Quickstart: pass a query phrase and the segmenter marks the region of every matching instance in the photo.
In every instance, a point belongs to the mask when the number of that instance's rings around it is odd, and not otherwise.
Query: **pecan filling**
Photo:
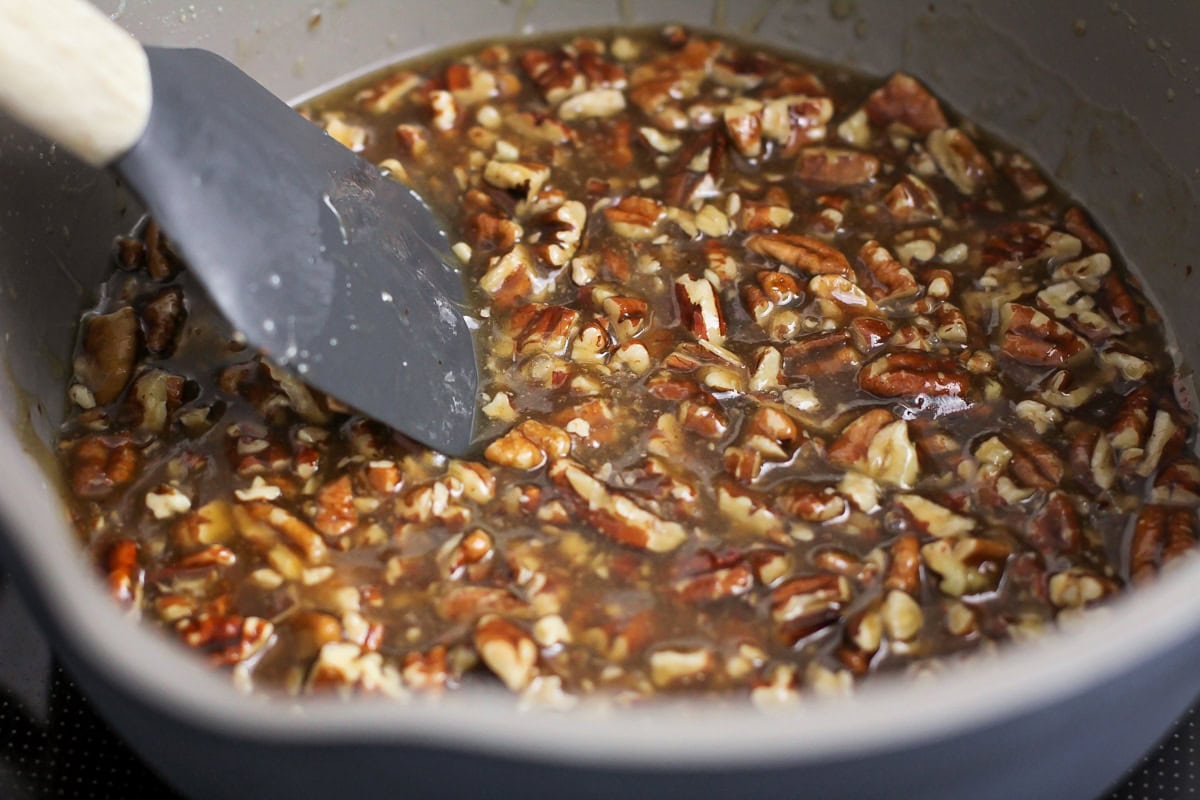
[[[119,243],[104,301],[83,319],[61,448],[76,520],[116,598],[249,686],[409,695],[494,679],[529,702],[563,707],[600,692],[629,701],[679,691],[747,697],[761,705],[849,689],[873,673],[917,668],[997,641],[1026,638],[1156,573],[1196,545],[1200,468],[1192,456],[1193,418],[1180,401],[1160,319],[1098,229],[1022,155],[985,137],[903,73],[879,83],[671,27],[662,32],[491,46],[398,68],[306,108],[312,121],[420,192],[445,218],[473,295],[485,361],[486,439],[474,461],[428,453],[311,389],[232,340],[154,225]]]

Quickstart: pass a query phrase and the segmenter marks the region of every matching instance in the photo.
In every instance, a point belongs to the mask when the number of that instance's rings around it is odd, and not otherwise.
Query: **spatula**
[[[144,47],[84,0],[0,0],[0,107],[94,166],[114,169],[140,197],[236,330],[251,344],[316,388],[438,450],[459,455],[471,446],[476,405],[477,369],[472,334],[463,314],[464,290],[443,232],[420,198],[311,124],[229,62],[205,50]]]

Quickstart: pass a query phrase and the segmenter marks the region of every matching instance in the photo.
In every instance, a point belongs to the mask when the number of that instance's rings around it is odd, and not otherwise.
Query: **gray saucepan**
[[[113,236],[141,214],[110,176],[83,167],[39,140],[0,122],[0,337],[4,352],[0,381],[0,554],[79,683],[114,727],[172,784],[195,797],[542,796],[1080,798],[1094,797],[1120,777],[1200,692],[1200,559],[1193,559],[1077,626],[928,681],[879,680],[846,702],[806,702],[786,715],[696,704],[597,715],[516,713],[507,699],[480,690],[433,705],[353,701],[289,705],[242,696],[187,653],[126,617],[105,597],[67,523],[47,445],[62,414],[75,319],[104,273]],[[227,56],[282,97],[295,97],[376,64],[451,43],[586,26],[641,25],[678,21],[721,30],[884,75],[901,67],[924,80],[954,107],[1033,155],[1095,214],[1165,311],[1182,363],[1200,363],[1194,311],[1200,303],[1198,191],[1200,184],[1200,6],[1189,3],[1011,0],[1006,3],[880,0],[747,0],[740,2],[545,0],[316,0],[312,2],[103,0],[101,6],[145,43],[205,47]]]

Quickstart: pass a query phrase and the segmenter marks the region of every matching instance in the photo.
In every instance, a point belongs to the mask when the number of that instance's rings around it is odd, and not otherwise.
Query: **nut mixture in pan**
[[[601,689],[627,701],[667,692],[734,693],[768,705],[811,693],[843,692],[871,673],[911,669],[994,642],[1026,638],[1156,572],[1194,547],[1200,471],[1191,456],[1192,416],[1181,404],[1161,322],[1097,229],[1020,154],[986,139],[903,73],[876,84],[671,27],[661,33],[569,38],[551,43],[495,45],[401,69],[305,110],[333,136],[413,186],[445,216],[471,288],[484,353],[486,438],[476,460],[454,460],[422,449],[310,389],[230,338],[153,223],[117,245],[117,268],[98,307],[84,318],[61,448],[77,522],[119,600],[232,674],[237,685],[408,695],[495,678],[528,701],[562,707]]]

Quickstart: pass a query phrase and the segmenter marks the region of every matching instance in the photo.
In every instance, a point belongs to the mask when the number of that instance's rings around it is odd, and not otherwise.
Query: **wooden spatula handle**
[[[135,145],[147,125],[151,103],[151,83],[145,53],[139,43],[86,0],[0,0],[0,108],[36,131],[56,141],[82,159],[96,166],[107,165]]]

